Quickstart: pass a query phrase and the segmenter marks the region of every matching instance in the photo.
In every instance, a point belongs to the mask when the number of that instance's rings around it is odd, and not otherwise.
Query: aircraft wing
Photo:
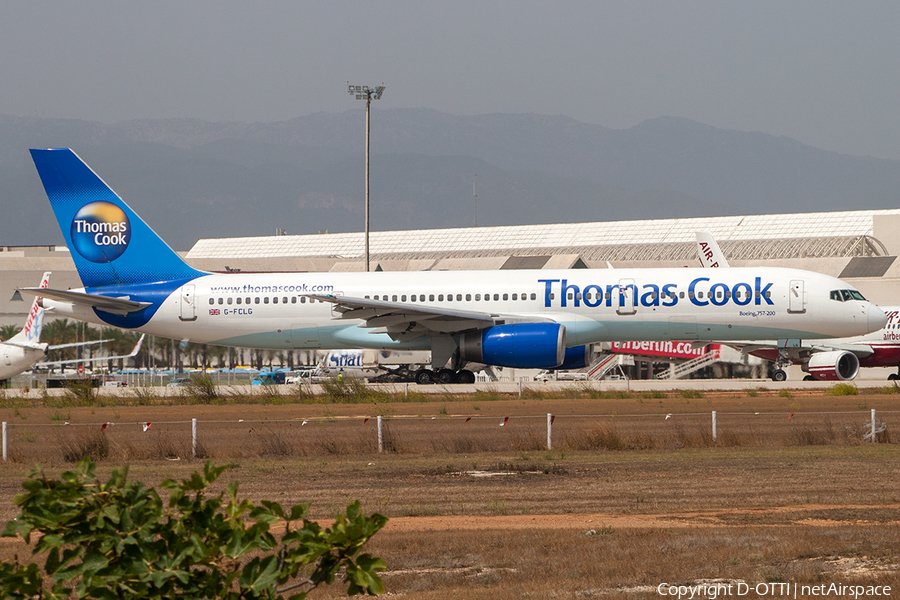
[[[89,345],[100,344],[110,340],[94,340],[92,341],[80,342],[63,344],[53,345],[47,346],[47,351],[60,349],[72,347],[84,346]]]
[[[827,343],[820,341],[816,341],[818,342],[806,344],[799,348],[790,348],[789,350],[796,351],[805,350],[811,353],[819,352],[838,351],[846,351],[854,354],[859,358],[865,358],[875,353],[871,345],[861,344]],[[745,354],[751,354],[754,352],[764,350],[770,351],[779,349],[777,342],[773,341],[768,343],[750,342],[716,342],[736,349]]]
[[[137,355],[140,350],[146,334],[142,334],[130,353],[125,355],[115,356],[107,356],[87,358],[66,360],[62,361],[42,362],[35,365],[37,367],[45,367],[58,366],[67,364],[99,362],[113,360],[132,358]]]
[[[423,305],[366,299],[343,296],[306,294],[307,297],[333,304],[333,309],[342,319],[360,319],[365,321],[360,327],[373,329],[372,333],[385,333],[395,340],[410,340],[424,335],[441,334],[450,334],[487,328],[498,324],[524,320],[522,316],[507,316],[497,313],[463,310]],[[532,318],[528,317],[527,322],[553,322],[552,319],[538,317]]]
[[[19,288],[19,291],[38,296],[49,298],[55,300],[91,307],[101,311],[125,316],[129,313],[136,312],[152,304],[153,303],[132,301],[127,297],[109,297],[100,295],[46,288]]]

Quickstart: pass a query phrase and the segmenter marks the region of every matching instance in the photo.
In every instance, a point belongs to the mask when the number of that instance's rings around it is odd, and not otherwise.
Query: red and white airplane
[[[807,375],[804,380],[853,380],[861,367],[898,367],[898,373],[889,374],[888,380],[900,380],[900,306],[882,306],[888,320],[882,329],[860,336],[844,338],[813,340],[774,340],[767,342],[726,343],[743,352],[776,363],[771,378],[775,381],[784,381],[787,377],[784,367],[798,363]],[[712,235],[707,232],[696,232],[701,266],[708,268],[729,267],[727,260]],[[855,290],[832,291],[832,295],[846,293],[847,297],[831,299],[843,301],[858,300]]]
[[[40,342],[45,310],[41,305],[41,296],[36,296],[33,302],[23,329],[7,341],[0,342],[0,383],[31,368],[46,368],[78,363],[90,363],[134,357],[139,351],[144,338],[143,334],[130,354],[121,356],[108,356],[48,362],[40,362],[45,358],[48,351],[67,348],[103,343],[104,340],[55,345]],[[51,272],[45,272],[38,290],[48,288]]]

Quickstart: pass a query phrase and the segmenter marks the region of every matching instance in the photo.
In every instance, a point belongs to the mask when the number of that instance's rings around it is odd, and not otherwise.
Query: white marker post
[[[2,455],[3,461],[7,461],[8,457],[8,422],[2,422]]]
[[[377,419],[377,434],[378,452],[381,453],[383,452],[383,441],[382,420],[382,416],[378,414]]]
[[[547,412],[547,449],[550,450],[552,449],[552,414]]]
[[[192,418],[192,457],[195,458],[197,457],[198,443],[198,438],[197,425],[198,423],[196,418]]]
[[[714,442],[717,440],[717,411],[712,411],[712,438]]]

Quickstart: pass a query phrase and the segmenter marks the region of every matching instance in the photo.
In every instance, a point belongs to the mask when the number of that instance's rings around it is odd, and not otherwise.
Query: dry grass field
[[[450,391],[430,397],[374,395],[323,398],[265,391],[254,397],[190,392],[159,400],[146,390],[131,390],[123,397],[70,394],[59,397],[24,398],[7,391],[0,415],[9,425],[9,460],[0,469],[0,517],[5,523],[17,513],[10,500],[36,462],[55,475],[86,453],[99,462],[102,475],[127,462],[132,476],[149,483],[184,477],[207,460],[232,465],[219,484],[240,480],[242,496],[288,503],[311,502],[314,516],[327,520],[354,499],[391,519],[368,548],[388,561],[384,578],[388,596],[408,598],[659,598],[658,584],[747,583],[752,589],[741,598],[772,597],[775,583],[798,584],[796,597],[819,597],[801,588],[824,583],[890,585],[895,597],[900,587],[900,396],[890,388],[862,390],[856,395],[833,395],[820,391],[789,391],[600,393],[574,387],[555,394],[529,390],[522,398],[485,391],[458,397]],[[874,408],[881,431],[876,444],[863,439]],[[1,557],[28,551],[17,541],[0,542]],[[383,452],[377,452],[376,417],[383,417]],[[198,418],[197,458],[192,457],[191,422]],[[554,415],[552,449],[547,449],[547,413]],[[316,591],[314,597],[340,596],[337,589]],[[717,438],[712,439],[711,412],[717,412]]]

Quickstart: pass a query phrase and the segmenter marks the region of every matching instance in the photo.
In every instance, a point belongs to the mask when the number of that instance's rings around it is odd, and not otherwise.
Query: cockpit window
[[[840,301],[845,301],[856,300],[865,301],[864,297],[858,290],[832,290],[830,293],[830,299]]]

